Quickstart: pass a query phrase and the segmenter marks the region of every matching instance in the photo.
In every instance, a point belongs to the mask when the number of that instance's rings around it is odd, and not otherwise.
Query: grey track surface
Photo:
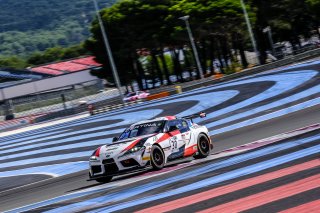
[[[218,152],[228,148],[254,141],[299,128],[320,122],[320,113],[319,106],[311,108],[274,119],[255,125],[224,133],[213,137],[215,144],[214,152]],[[0,193],[0,211],[4,211],[48,199],[75,191],[99,185],[94,182],[87,182],[87,171],[83,171],[77,173],[50,179],[6,191]],[[173,175],[179,171],[174,171],[169,174]],[[191,167],[185,169],[191,170],[193,168]]]

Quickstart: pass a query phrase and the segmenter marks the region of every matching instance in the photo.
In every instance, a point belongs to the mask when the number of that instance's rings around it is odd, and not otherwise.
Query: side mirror
[[[114,142],[118,140],[118,137],[113,137],[112,142]]]
[[[179,129],[177,126],[170,126],[168,132],[172,132]]]

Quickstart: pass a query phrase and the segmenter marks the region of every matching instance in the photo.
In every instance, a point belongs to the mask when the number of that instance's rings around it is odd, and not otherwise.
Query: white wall
[[[25,83],[4,88],[0,89],[0,101],[2,100],[9,99],[30,94],[38,92],[41,92],[49,90],[56,89],[67,86],[69,86],[86,82],[96,80],[99,78],[92,76],[89,72],[89,70],[85,70],[87,71],[82,71],[63,75],[55,77],[47,78],[31,82]]]

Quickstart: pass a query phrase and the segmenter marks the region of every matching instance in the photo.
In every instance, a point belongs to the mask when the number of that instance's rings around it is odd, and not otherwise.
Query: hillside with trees
[[[66,1],[56,0],[0,0],[0,6],[1,10],[0,17],[0,56],[9,56],[16,55],[22,57],[36,51],[43,51],[49,48],[57,46],[66,47],[73,45],[78,44],[88,38],[90,34],[89,30],[91,21],[93,20],[95,12],[92,0],[70,0]],[[99,6],[102,8],[109,7],[117,0],[99,0]]]

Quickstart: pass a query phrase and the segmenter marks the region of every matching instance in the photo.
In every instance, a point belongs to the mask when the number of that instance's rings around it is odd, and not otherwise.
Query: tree
[[[118,68],[119,75],[122,82],[129,82],[134,75],[141,79],[144,78],[143,73],[138,69],[139,65],[137,50],[144,48],[150,49],[159,47],[163,41],[164,35],[167,30],[164,21],[168,14],[171,1],[165,0],[125,0],[117,3],[111,7],[101,11],[101,15],[107,30],[108,37],[115,61]],[[104,64],[107,69],[110,69],[109,63],[107,59],[99,26],[97,21],[93,21],[91,30],[93,37],[87,41],[87,48],[93,52],[97,57],[98,61]],[[134,60],[130,63],[128,63],[128,59]],[[138,66],[132,66],[132,64],[138,64]],[[131,69],[135,67],[135,71]],[[109,77],[112,72],[109,72]]]

